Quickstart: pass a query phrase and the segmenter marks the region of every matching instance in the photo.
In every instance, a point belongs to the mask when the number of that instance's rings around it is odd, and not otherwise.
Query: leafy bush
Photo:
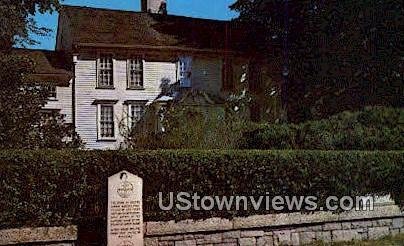
[[[0,188],[0,227],[56,225],[71,223],[79,224],[89,218],[101,218],[102,224],[105,224],[107,200],[107,177],[125,169],[144,178],[144,216],[146,221],[161,220],[241,216],[275,212],[262,210],[236,211],[161,211],[158,206],[158,192],[165,194],[172,192],[197,192],[201,195],[265,195],[271,197],[278,195],[313,195],[318,197],[320,204],[330,195],[340,196],[347,195],[386,194],[390,193],[397,202],[403,204],[404,152],[317,151],[192,151],[188,150],[170,151],[80,151],[76,150],[66,151],[10,151],[0,151],[0,170],[2,182]]]
[[[367,108],[362,111],[354,112],[347,111],[323,120],[306,122],[298,125],[292,124],[273,124],[263,125],[253,131],[247,132],[245,136],[247,144],[244,148],[255,149],[308,149],[331,150],[402,150],[404,147],[404,109],[400,108],[384,108]]]
[[[151,117],[146,116],[131,132],[127,142],[130,147],[136,149],[237,149],[243,141],[243,134],[248,129],[252,129],[253,124],[244,117],[234,112],[230,112],[227,107],[200,107],[192,106],[174,105],[166,110],[160,127],[164,127],[164,131],[156,131],[156,113],[152,109]],[[152,117],[152,121],[147,119]]]

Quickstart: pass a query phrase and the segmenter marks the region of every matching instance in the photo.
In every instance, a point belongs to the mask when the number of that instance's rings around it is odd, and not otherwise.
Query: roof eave
[[[72,46],[76,49],[83,48],[98,48],[105,49],[109,48],[112,49],[119,48],[137,50],[162,51],[166,51],[182,53],[204,54],[217,55],[246,55],[246,52],[232,50],[218,49],[202,49],[189,47],[173,46],[165,46],[143,45],[138,45],[118,44],[96,43],[76,43]]]
[[[64,87],[68,87],[73,76],[71,73],[66,73],[60,74],[61,73],[56,74],[52,73],[45,74],[47,73],[35,73],[37,74],[32,74],[26,75],[25,80],[25,81],[29,82],[33,82],[34,81],[40,83],[48,84],[48,83],[52,84],[56,86]]]

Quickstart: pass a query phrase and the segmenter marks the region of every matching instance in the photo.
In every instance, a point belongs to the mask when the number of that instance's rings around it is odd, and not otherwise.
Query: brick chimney
[[[161,14],[167,14],[167,1],[165,0],[141,0],[141,8],[142,12],[156,13]]]

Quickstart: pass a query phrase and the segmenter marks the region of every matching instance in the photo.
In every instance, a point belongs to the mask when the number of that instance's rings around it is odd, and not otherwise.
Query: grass
[[[392,236],[388,236],[377,240],[357,241],[347,242],[329,243],[319,242],[312,244],[308,244],[311,246],[363,246],[404,246],[404,234],[398,234],[400,235]]]

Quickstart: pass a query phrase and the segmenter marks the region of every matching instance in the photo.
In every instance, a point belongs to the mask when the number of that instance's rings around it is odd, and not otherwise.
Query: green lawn
[[[317,242],[319,243],[310,244],[310,246],[331,246],[329,245],[336,246],[404,246],[404,234],[400,234],[398,235],[393,237],[391,236],[383,238],[378,240],[360,241],[347,242],[335,243],[329,244],[331,243],[325,243]]]

